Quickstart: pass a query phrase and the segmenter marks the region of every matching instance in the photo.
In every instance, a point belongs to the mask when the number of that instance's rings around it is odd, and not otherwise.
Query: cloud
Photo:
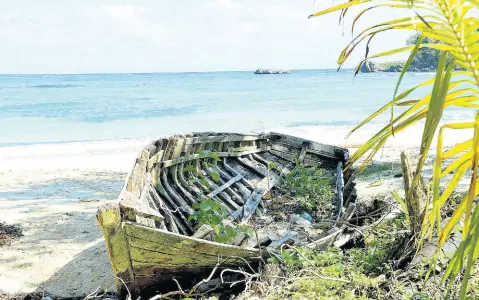
[[[287,20],[291,21],[306,20],[309,14],[308,12],[304,11],[295,10],[290,7],[280,6],[269,6],[264,9],[264,13],[265,17],[273,19],[278,19]]]
[[[242,4],[231,0],[216,0],[216,4],[221,7],[227,9],[240,9],[243,7]]]
[[[87,11],[89,15],[95,18],[103,18],[115,23],[115,27],[123,34],[132,37],[156,42],[166,40],[168,37],[168,32],[164,27],[148,20],[148,11],[144,6],[122,5],[103,5],[96,7],[89,7]]]

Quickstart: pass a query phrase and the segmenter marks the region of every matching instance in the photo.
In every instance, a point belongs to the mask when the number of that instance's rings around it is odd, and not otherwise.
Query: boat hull
[[[200,133],[185,135],[178,135],[158,140],[147,146],[140,152],[120,194],[118,203],[102,206],[96,216],[103,231],[114,273],[118,292],[123,295],[130,293],[137,294],[142,290],[153,286],[159,290],[177,284],[173,278],[180,283],[197,282],[221,262],[219,268],[257,263],[266,253],[257,248],[223,244],[195,237],[195,230],[187,218],[192,214],[192,204],[208,198],[217,199],[224,202],[232,216],[244,216],[253,195],[259,194],[259,199],[272,188],[270,179],[284,171],[290,165],[298,162],[323,168],[338,180],[336,184],[339,213],[356,202],[353,171],[344,171],[343,167],[349,157],[346,149],[317,143],[291,136],[276,133],[256,134]],[[200,161],[205,158],[205,151],[209,157],[216,157],[216,167],[220,175],[217,181],[212,181],[209,167],[201,165]],[[187,165],[195,166],[203,183],[192,184],[185,179]],[[267,163],[272,159],[283,169],[274,171],[268,170]]]

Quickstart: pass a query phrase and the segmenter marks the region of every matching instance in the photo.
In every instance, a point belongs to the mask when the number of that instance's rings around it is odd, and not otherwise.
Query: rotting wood
[[[307,143],[303,143],[298,159],[299,162],[302,163],[303,163],[304,160],[307,152],[310,147],[310,143],[309,142]]]
[[[299,234],[295,232],[294,233],[292,232],[285,235],[281,238],[278,240],[272,242],[268,247],[270,249],[278,248],[282,246],[284,244],[292,245],[294,242],[292,239],[296,237]]]
[[[245,177],[241,174],[238,174],[234,176],[236,177],[238,176],[242,176],[241,177],[240,181],[235,181],[233,184],[239,191],[242,195],[244,197],[239,197],[242,198],[237,200],[242,204],[244,204],[244,198],[248,197],[251,193],[252,192],[241,183],[243,182],[239,182]],[[221,176],[229,180],[233,179],[234,177],[229,174],[221,169],[220,167],[218,170]]]
[[[113,204],[107,204],[100,206],[97,216],[98,223],[102,229],[107,247],[108,252],[115,277],[115,284],[120,296],[126,295],[127,291],[135,289],[135,284],[133,270],[131,263],[130,255],[124,229],[121,225],[121,216],[119,207]]]
[[[255,211],[259,204],[262,198],[278,181],[277,175],[270,175],[272,176],[267,176],[260,181],[255,189],[245,202],[244,206],[234,212],[230,217],[233,221],[241,217],[242,218],[242,222],[246,222],[252,215]]]
[[[198,202],[195,199],[189,192],[186,188],[182,186],[178,179],[178,165],[176,165],[170,168],[170,173],[174,183],[180,190],[189,202],[191,204]]]
[[[258,257],[259,252],[257,249],[237,247],[235,246],[209,241],[202,240],[182,235],[166,232],[158,229],[150,228],[125,221],[125,225],[126,235],[130,237],[135,237],[164,246],[177,249],[178,253],[189,252],[213,255],[217,258],[219,254],[224,257],[232,256],[247,257],[249,258],[254,257]]]
[[[204,169],[206,172],[211,178],[212,179],[216,176],[218,176],[218,180],[214,182],[215,186],[214,185],[215,190],[222,188],[220,187],[228,183],[224,181],[222,177],[218,167],[216,163],[214,166],[214,170],[211,166],[204,164]],[[230,199],[239,198],[240,198],[240,199],[234,199],[237,201],[241,201],[241,198],[235,191],[234,192],[231,188],[231,184],[222,189],[219,193],[225,193]],[[212,193],[214,192],[213,190]]]
[[[343,195],[344,182],[343,175],[343,163],[339,160],[337,167],[337,171],[336,175],[337,179],[336,184],[336,190],[338,201],[338,212],[337,219],[338,221],[341,217],[342,212],[343,208],[343,200],[344,202]]]
[[[161,195],[167,200],[172,209],[171,212],[169,207],[168,209],[168,205],[165,205],[164,209],[170,211],[174,222],[181,233],[188,234],[188,230],[186,228],[183,224],[184,223],[188,223],[182,213],[183,213],[175,203],[163,186],[160,179],[159,181],[158,179],[158,190]],[[184,221],[185,222],[181,222],[180,223],[180,219]]]
[[[247,159],[240,157],[237,158],[237,159],[240,163],[258,174],[262,176],[266,176],[268,175],[268,171],[263,169],[256,166],[250,161]]]
[[[348,178],[350,179],[346,179],[346,177],[344,177],[347,182],[344,187],[343,193],[345,198],[347,194],[348,196],[356,185],[354,179],[355,181],[355,176],[353,173],[353,175]],[[344,199],[346,200],[348,198]],[[346,203],[345,205],[347,205]]]
[[[181,157],[174,159],[163,161],[162,166],[164,168],[169,167],[173,165],[186,162],[203,158],[207,158],[212,156],[210,155],[212,155],[220,157],[239,157],[244,155],[266,151],[266,149],[257,148],[255,149],[247,150],[240,152],[232,151],[234,152],[220,152],[202,153],[198,153],[187,156]]]
[[[226,158],[224,158],[223,163],[223,164],[227,170],[231,172],[236,175],[241,174],[238,172],[227,163]],[[240,180],[243,182],[250,188],[253,190],[255,189],[254,185],[245,178],[244,177]]]
[[[147,169],[151,169],[162,161],[163,156],[164,152],[165,151],[161,150],[159,152],[154,155],[154,156],[149,159],[147,165]]]
[[[193,210],[183,198],[171,187],[168,181],[167,174],[167,170],[166,170],[162,172],[163,185],[166,189],[168,193],[172,196],[175,201],[176,206],[182,211],[186,212],[188,215],[192,215],[194,212]]]
[[[167,218],[168,218],[168,225],[170,226],[170,230],[175,233],[179,233],[179,230],[177,225],[176,225],[178,221],[175,220],[175,218],[171,212],[163,201],[158,194],[157,190],[153,188],[153,189],[150,190],[150,194],[152,198],[159,210],[161,209],[163,211],[163,215]]]
[[[347,149],[342,148],[330,145],[323,144],[311,141],[297,137],[274,132],[267,134],[266,137],[274,142],[279,142],[290,145],[294,147],[299,149],[305,142],[309,143],[309,147],[308,152],[313,152],[318,154],[324,157],[327,157],[336,160],[340,160],[345,162],[349,159],[349,155]]]
[[[218,183],[221,183],[221,185],[225,185],[228,181],[232,179],[232,177],[227,175],[222,169],[221,166],[219,166],[217,161],[213,161],[213,166],[206,169],[209,175],[212,176],[214,175],[211,173],[217,173],[215,174],[219,175],[219,179]],[[233,199],[238,203],[240,204],[244,204],[244,200],[243,197],[238,194],[239,191],[237,183],[239,181],[237,181],[232,184],[226,187],[226,191],[231,197]]]
[[[259,134],[247,135],[223,133],[198,133],[187,135],[177,135],[155,141],[143,149],[137,157],[124,188],[140,208],[138,209],[125,202],[121,208],[127,213],[119,214],[124,238],[134,257],[129,258],[133,281],[131,285],[133,289],[147,284],[155,284],[155,280],[161,281],[170,276],[190,276],[212,268],[216,265],[218,257],[233,256],[242,257],[250,262],[256,257],[268,252],[242,247],[246,245],[256,247],[260,244],[271,244],[271,240],[265,235],[266,239],[258,241],[259,236],[238,237],[236,242],[242,246],[238,247],[207,241],[212,238],[212,229],[203,226],[194,231],[193,226],[187,219],[195,201],[201,201],[209,197],[223,202],[238,217],[243,217],[245,222],[257,211],[263,197],[274,185],[281,173],[288,173],[294,162],[303,157],[305,164],[325,167],[331,174],[339,162],[345,162],[348,157],[347,151],[341,148],[331,147],[308,141],[279,134]],[[343,197],[344,207],[348,207],[341,216],[341,220],[350,213],[348,203],[354,204],[356,199],[353,172],[344,172]],[[187,180],[184,173],[185,163],[197,167],[197,177],[195,182]],[[222,163],[200,167],[200,159],[205,159],[215,154],[222,158]],[[344,240],[342,230],[336,227],[335,231],[331,231],[327,238]],[[232,266],[244,265],[244,260],[231,258]],[[219,176],[218,181],[212,180],[216,176],[211,173],[216,171]],[[222,222],[230,225],[233,219],[229,218]]]
[[[121,212],[124,214],[127,219],[131,220],[135,220],[137,216],[151,219],[154,221],[163,222],[164,218],[160,213],[145,205],[142,205],[133,199],[136,197],[128,191],[124,191],[120,202],[119,203]]]
[[[226,189],[226,188],[230,187],[230,186],[243,178],[243,175],[237,175],[224,184],[213,191],[206,196],[209,198],[213,197],[215,196]]]
[[[205,237],[209,235],[213,232],[213,228],[210,225],[204,224],[198,228],[192,236],[192,237],[200,239],[204,239]]]
[[[193,191],[196,195],[198,197],[202,200],[202,199],[206,199],[206,198],[201,190],[197,188],[194,184],[190,183],[187,182],[184,176],[184,165],[182,162],[179,166],[178,173],[180,181],[183,185],[183,186],[187,187]]]

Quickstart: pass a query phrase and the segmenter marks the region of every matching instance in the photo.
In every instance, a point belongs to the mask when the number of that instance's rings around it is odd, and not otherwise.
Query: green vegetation
[[[410,64],[407,71],[412,72],[435,72],[441,55],[441,51],[434,48],[423,47],[425,48],[419,48],[416,54]],[[368,65],[364,64],[361,68],[361,72],[365,73],[372,72],[401,72],[404,68],[406,61],[395,61],[380,63],[369,61]],[[408,46],[415,46],[420,37],[420,33],[415,33],[408,38],[407,43]],[[430,37],[423,37],[422,44],[440,44],[440,41]]]
[[[411,218],[423,220],[421,234],[414,237],[420,245],[436,236],[438,250],[432,259],[439,261],[440,250],[452,233],[460,228],[462,221],[462,241],[450,262],[443,276],[443,283],[453,282],[456,277],[460,276],[462,283],[458,296],[464,300],[468,292],[468,283],[479,255],[479,207],[474,203],[479,191],[478,179],[479,159],[479,112],[474,119],[458,123],[446,123],[442,118],[444,110],[452,108],[471,109],[476,110],[479,106],[479,20],[477,16],[478,2],[474,0],[391,1],[369,0],[365,1],[351,1],[335,5],[328,9],[315,13],[310,17],[316,17],[340,10],[342,21],[358,5],[361,9],[354,19],[352,32],[357,21],[385,6],[398,11],[406,12],[409,17],[388,20],[362,30],[345,48],[338,59],[341,67],[363,41],[368,43],[365,57],[356,68],[356,74],[368,60],[379,58],[401,53],[409,53],[409,57],[405,63],[391,100],[385,105],[353,129],[351,134],[378,116],[389,111],[391,121],[354,153],[349,163],[352,164],[365,157],[363,166],[367,165],[390,137],[423,120],[424,130],[420,145],[419,159],[410,191],[419,183],[420,175],[432,145],[434,136],[438,136],[433,174],[431,209],[429,205],[421,212]],[[370,55],[369,42],[378,34],[390,33],[397,30],[408,30],[419,33],[416,44]],[[436,75],[431,79],[400,92],[401,83],[405,72],[411,69],[415,60],[420,60],[422,56],[428,56],[428,63],[435,64]],[[447,206],[451,195],[462,178],[470,182],[468,192],[462,199],[450,217],[443,221],[442,209]],[[443,140],[446,133],[451,130],[466,130],[472,133],[469,138],[459,143],[450,150],[443,150]],[[416,89],[425,92],[423,97],[418,99],[409,97]],[[397,115],[394,109],[401,105],[405,110]],[[445,190],[440,189],[442,184],[446,186]],[[463,71],[455,71],[459,66]],[[411,193],[406,198],[412,200]],[[424,49],[432,50],[426,53]],[[420,214],[426,215],[420,219]],[[453,177],[446,177],[452,173]]]
[[[223,221],[228,219],[229,214],[224,204],[218,200],[207,199],[192,205],[195,210],[195,213],[189,217],[189,221],[193,220],[197,220],[197,227],[204,225],[210,225],[213,229],[213,239],[217,242],[225,243],[233,240],[239,233],[244,232],[246,233],[250,231],[250,227],[246,225],[237,226],[231,223],[225,225]]]
[[[398,255],[398,247],[408,237],[400,234],[401,230],[406,229],[404,222],[404,214],[395,218],[371,226],[367,226],[357,247],[343,250],[335,248],[324,250],[315,250],[299,248],[284,249],[279,257],[268,260],[272,263],[280,265],[286,281],[278,285],[266,298],[271,299],[289,298],[294,299],[418,299],[413,297],[415,290],[402,284],[397,271],[396,259]]]
[[[325,177],[325,171],[315,166],[313,167],[308,167],[298,162],[289,174],[284,174],[281,178],[281,186],[292,196],[300,202],[300,207],[310,213],[314,211],[327,211],[331,210],[333,193],[331,186],[331,182],[330,178]]]

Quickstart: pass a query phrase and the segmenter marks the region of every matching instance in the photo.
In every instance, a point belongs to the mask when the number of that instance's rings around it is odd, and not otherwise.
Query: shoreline
[[[123,140],[31,145],[0,147],[0,220],[9,224],[20,224],[24,235],[9,245],[1,247],[0,256],[0,292],[9,295],[36,292],[51,296],[75,297],[87,295],[98,288],[113,290],[113,277],[101,230],[96,223],[95,214],[100,201],[115,201],[124,183],[125,176],[130,169],[139,151],[151,139],[129,139]],[[419,136],[420,131],[412,135],[395,137],[374,160],[374,171],[366,176],[358,176],[357,183],[358,195],[362,198],[386,197],[393,190],[401,190],[402,179],[393,176],[400,172],[399,155],[401,150],[406,149],[417,153],[418,149],[413,140]],[[272,130],[330,144],[344,146],[347,141],[354,146],[366,140],[372,131],[354,136],[350,140],[343,140],[344,135],[352,127],[338,126],[325,128],[303,126],[277,128]],[[464,136],[457,136],[445,144],[450,145]],[[349,147],[351,153],[357,149]]]

